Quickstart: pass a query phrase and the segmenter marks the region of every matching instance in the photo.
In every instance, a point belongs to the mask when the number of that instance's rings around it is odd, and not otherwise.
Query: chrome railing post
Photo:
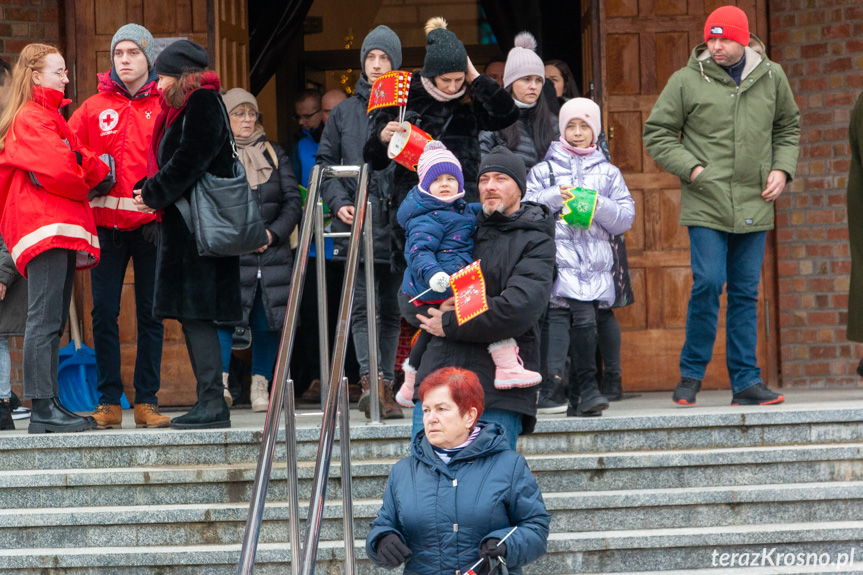
[[[277,442],[280,414],[283,404],[289,363],[295,339],[299,308],[305,276],[314,218],[308,216],[303,218],[291,283],[291,291],[286,310],[268,410],[266,416],[248,515],[245,528],[238,566],[238,575],[250,575],[253,571],[255,557],[266,498],[266,494]],[[311,209],[316,205],[323,173],[323,169],[317,165],[312,168],[306,206]],[[296,469],[296,459],[287,461],[288,469]],[[292,550],[299,548],[299,540],[290,541]],[[297,485],[288,483],[288,488],[296,491]],[[294,439],[286,437],[286,442]]]
[[[374,278],[374,255],[372,217],[372,209],[371,202],[367,200],[366,207],[367,213],[363,228],[364,250],[364,264],[367,310],[367,324],[369,351],[370,420],[369,424],[376,425],[381,425],[381,400],[380,393],[381,385],[377,351],[378,347],[377,328],[377,311],[376,292]]]
[[[294,383],[289,374],[286,382],[283,405],[284,409],[286,456],[286,498],[288,502],[289,514],[289,536],[291,559],[291,575],[298,575],[301,558],[301,551],[299,527],[298,473],[297,464]]]
[[[359,252],[359,241],[366,215],[367,195],[368,167],[364,165],[359,171],[359,179],[355,201],[356,205],[355,213],[348,250],[342,294],[330,373],[330,388],[325,403],[309,507],[302,557],[301,575],[310,575],[314,573],[316,556],[323,515],[323,511],[335,432],[338,398],[338,389],[333,389],[342,379],[356,275]],[[328,174],[344,177],[356,174],[357,167],[334,166],[326,168]]]
[[[328,300],[326,278],[326,252],[324,229],[323,202],[319,199],[316,204],[314,213],[315,223],[316,262],[319,340],[320,388],[321,406],[323,410],[329,383],[329,338],[328,315]]]
[[[340,438],[341,476],[343,511],[343,536],[345,543],[345,566],[344,573],[348,575],[356,574],[354,546],[351,459],[350,436],[350,425],[348,379],[344,377],[341,382],[339,394],[340,398]]]

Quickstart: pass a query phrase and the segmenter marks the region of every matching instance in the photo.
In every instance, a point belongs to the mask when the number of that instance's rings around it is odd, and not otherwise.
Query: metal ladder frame
[[[337,415],[340,410],[340,444],[345,552],[345,573],[356,574],[354,551],[347,378],[344,377],[344,365],[359,255],[360,233],[364,234],[365,265],[370,344],[376,341],[376,313],[373,268],[373,243],[371,209],[367,193],[369,166],[316,166],[312,168],[306,206],[316,211],[313,216],[307,212],[302,222],[288,302],[250,504],[238,566],[238,575],[252,575],[269,480],[277,444],[280,410],[284,409],[289,519],[289,537],[292,575],[311,575],[314,571],[321,526]],[[306,528],[305,545],[300,547],[294,384],[288,369],[295,339],[301,297],[313,227],[316,235],[319,307],[319,324],[321,328],[321,388],[323,417]],[[324,262],[325,254],[324,237],[350,237],[332,360],[327,366],[328,335]],[[358,178],[354,219],[350,234],[324,234],[320,187],[324,178]],[[370,349],[370,392],[372,424],[380,424],[380,406],[376,352]]]

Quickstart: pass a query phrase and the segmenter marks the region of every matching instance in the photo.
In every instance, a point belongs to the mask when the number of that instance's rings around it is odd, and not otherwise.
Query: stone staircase
[[[547,556],[525,569],[525,573],[661,574],[863,573],[863,401],[844,406],[705,410],[676,410],[638,415],[635,402],[624,414],[593,419],[553,418],[539,420],[536,434],[520,439],[519,447],[536,475],[553,518]],[[221,431],[121,430],[54,436],[0,434],[0,574],[235,575],[259,446],[262,417],[235,417],[235,428]],[[364,558],[364,538],[378,507],[390,466],[408,452],[409,423],[370,427],[357,420],[352,430],[355,547],[360,573],[383,573]],[[275,451],[281,462],[274,465],[254,572],[259,575],[284,574],[289,561],[283,443]],[[343,573],[342,512],[338,461],[332,466],[316,573]],[[305,518],[319,434],[315,427],[298,429],[301,512]]]

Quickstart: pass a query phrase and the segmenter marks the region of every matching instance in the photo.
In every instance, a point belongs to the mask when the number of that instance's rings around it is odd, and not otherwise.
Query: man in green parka
[[[704,30],[705,43],[695,48],[686,66],[671,76],[644,126],[644,141],[649,153],[665,170],[680,177],[682,186],[680,224],[688,226],[694,284],[688,306],[685,341],[680,360],[681,379],[672,397],[676,404],[693,406],[715,343],[721,292],[727,282],[726,355],[733,396],[732,405],[765,405],[782,403],[785,397],[766,389],[757,362],[757,298],[767,230],[774,228],[774,203],[795,174],[799,140],[799,112],[783,69],[766,57],[763,43],[750,33],[746,13],[734,6],[724,6],[713,11],[707,19]]]

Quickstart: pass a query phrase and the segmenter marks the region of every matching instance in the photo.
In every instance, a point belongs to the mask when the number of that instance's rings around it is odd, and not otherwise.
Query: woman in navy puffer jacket
[[[401,460],[393,468],[388,479],[382,506],[367,538],[366,553],[376,565],[393,568],[405,563],[404,574],[419,575],[465,572],[481,558],[493,561],[503,556],[511,575],[521,574],[522,567],[545,554],[550,522],[539,487],[523,456],[510,449],[503,428],[496,423],[477,421],[482,414],[483,392],[475,373],[451,366],[434,372],[420,385],[419,393],[424,412],[424,429],[414,437],[410,457]],[[500,542],[513,527],[518,527],[505,541]]]

